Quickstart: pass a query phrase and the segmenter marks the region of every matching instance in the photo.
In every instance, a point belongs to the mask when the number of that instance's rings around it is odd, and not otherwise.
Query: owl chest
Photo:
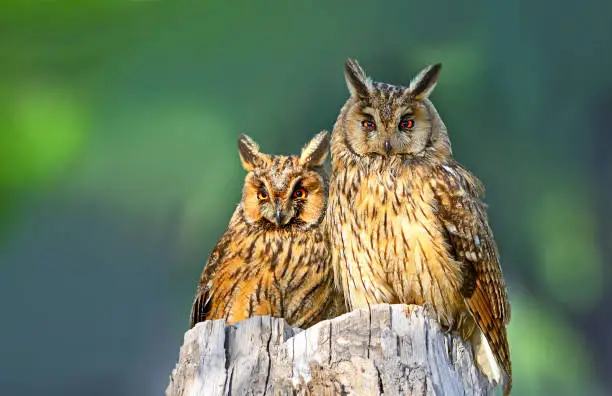
[[[364,249],[371,250],[374,258],[384,266],[393,265],[400,261],[414,267],[416,256],[420,254],[428,257],[430,261],[437,261],[440,255],[445,253],[446,248],[441,230],[441,226],[435,212],[435,203],[433,195],[430,189],[420,183],[407,180],[383,180],[369,180],[363,183],[355,192],[353,203],[354,224],[356,225],[356,236],[360,241]]]
[[[331,270],[328,259],[329,250],[322,233],[318,231],[301,235],[266,235],[242,240],[237,254],[239,266],[233,268],[228,278],[236,280],[231,309],[246,318],[255,314],[268,314],[279,317],[284,317],[292,323],[298,323],[302,316],[301,309],[306,302],[312,304],[312,299],[323,299],[329,288]]]
[[[304,277],[321,273],[329,270],[327,263],[328,249],[322,233],[318,231],[297,236],[288,234],[264,236],[250,240],[243,241],[239,254],[242,262],[247,263],[247,277],[261,279],[263,284],[275,289],[280,293],[288,293],[299,286]]]
[[[436,202],[433,192],[428,184],[410,174],[397,177],[380,173],[363,179],[360,183],[352,185],[351,191],[345,191],[347,197],[343,214],[345,218],[341,231],[344,243],[343,260],[346,264],[348,277],[358,276],[366,280],[360,283],[354,282],[370,302],[394,302],[420,304],[445,302],[447,311],[456,311],[461,303],[461,299],[457,292],[462,271],[449,252],[442,225],[436,213]]]

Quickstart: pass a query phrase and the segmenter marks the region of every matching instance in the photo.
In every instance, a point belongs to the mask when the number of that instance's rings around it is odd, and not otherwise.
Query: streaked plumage
[[[426,68],[406,87],[374,82],[367,77],[356,61],[348,60],[346,67],[346,76],[351,96],[343,107],[333,130],[331,147],[332,167],[329,202],[326,223],[332,247],[332,258],[337,282],[342,288],[349,308],[353,309],[379,303],[399,303],[425,305],[431,309],[445,328],[460,331],[463,337],[472,339],[480,368],[493,379],[505,382],[507,393],[511,387],[511,366],[505,326],[510,318],[510,308],[493,235],[488,223],[485,205],[482,201],[484,190],[479,180],[453,159],[446,128],[428,97],[435,86],[440,68],[438,64]]]
[[[228,229],[212,252],[202,274],[191,313],[191,327],[203,320],[226,319],[229,324],[257,315],[270,315],[284,318],[292,326],[306,328],[321,320],[342,313],[344,305],[340,295],[334,289],[332,272],[329,260],[329,246],[321,225],[327,202],[327,179],[322,169],[329,145],[329,135],[324,132],[317,135],[302,151],[300,156],[279,156],[260,153],[257,144],[244,135],[239,138],[240,155],[244,167],[248,172],[245,181],[242,200],[232,216]]]

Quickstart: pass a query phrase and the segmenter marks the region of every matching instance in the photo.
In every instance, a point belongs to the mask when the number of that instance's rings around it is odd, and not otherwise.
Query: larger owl
[[[243,166],[247,172],[243,189],[242,200],[232,216],[228,229],[211,253],[200,280],[191,312],[191,327],[203,320],[224,319],[231,324],[256,315],[268,315],[284,318],[291,326],[305,328],[321,320],[339,314],[344,308],[344,302],[334,288],[327,240],[321,225],[325,213],[328,189],[327,178],[322,168],[329,146],[329,134],[322,132],[313,138],[304,148],[299,156],[268,155],[260,152],[257,143],[243,134],[239,139],[239,152]]]
[[[507,394],[511,387],[511,365],[506,330],[510,317],[510,308],[495,241],[487,219],[486,207],[482,200],[484,190],[479,180],[453,158],[446,127],[428,97],[434,89],[441,68],[440,64],[429,66],[418,74],[407,87],[375,82],[368,77],[356,61],[348,59],[344,73],[351,93],[334,126],[331,145],[332,171],[326,224],[332,246],[332,259],[337,283],[342,287],[348,307],[353,309],[379,303],[399,303],[423,305],[430,308],[444,328],[458,331],[466,338],[471,338],[479,368],[496,382],[504,382]]]

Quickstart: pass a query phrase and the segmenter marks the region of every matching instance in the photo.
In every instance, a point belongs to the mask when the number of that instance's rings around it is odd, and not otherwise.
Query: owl
[[[269,155],[260,152],[257,144],[246,135],[241,135],[238,142],[240,158],[247,173],[240,202],[231,219],[227,230],[211,253],[200,279],[190,317],[190,327],[203,320],[224,319],[231,324],[256,315],[268,315],[283,318],[292,326],[306,328],[321,320],[341,313],[345,304],[341,296],[334,288],[328,242],[322,226],[327,201],[328,181],[322,167],[329,149],[329,134],[324,131],[315,136],[303,149],[300,156]]]
[[[495,241],[487,217],[486,207],[482,200],[484,191],[482,183],[453,158],[449,137],[445,126],[429,97],[436,85],[441,66],[437,64],[425,68],[405,87],[370,80],[356,61],[348,59],[344,69],[350,96],[341,111],[332,131],[330,193],[325,226],[329,234],[336,283],[342,287],[349,310],[379,303],[397,303],[422,305],[430,309],[445,329],[458,331],[465,339],[471,339],[479,368],[494,381],[505,384],[506,394],[511,390],[511,365],[506,330],[510,317],[510,308]]]

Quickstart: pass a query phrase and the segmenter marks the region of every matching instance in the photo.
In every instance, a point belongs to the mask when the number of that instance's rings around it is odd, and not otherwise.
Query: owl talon
[[[440,326],[442,333],[446,334],[450,334],[452,332],[453,328],[453,326],[451,325],[446,325],[440,324]],[[440,323],[441,323],[439,319],[438,321]]]

